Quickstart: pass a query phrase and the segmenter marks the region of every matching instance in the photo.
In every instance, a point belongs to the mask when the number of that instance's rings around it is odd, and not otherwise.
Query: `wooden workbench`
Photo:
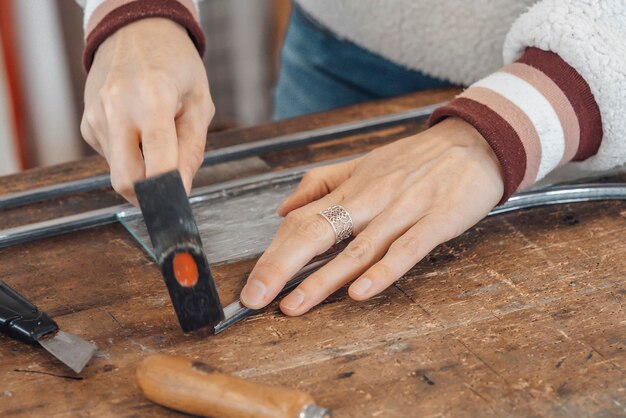
[[[119,224],[108,226],[0,250],[0,277],[53,316],[64,329],[96,343],[101,351],[78,379],[43,350],[21,344],[0,335],[0,416],[18,417],[47,416],[178,416],[174,413],[144,400],[134,382],[134,369],[143,356],[159,352],[193,357],[258,382],[304,389],[340,417],[495,416],[626,416],[626,203],[606,202],[543,208],[489,218],[457,239],[438,248],[395,285],[371,301],[356,304],[341,291],[301,318],[285,318],[275,305],[214,337],[205,332],[185,335],[180,331],[158,268]],[[203,183],[328,159],[368,149],[422,128],[414,123],[286,152],[264,155],[261,160],[209,169],[198,178]],[[454,92],[440,90],[249,129],[215,134],[210,139],[213,148],[400,110],[448,99]],[[120,202],[111,191],[99,191],[1,212],[0,229]],[[96,158],[0,178],[0,194],[107,171],[101,159]],[[213,267],[224,302],[233,301],[255,260]]]

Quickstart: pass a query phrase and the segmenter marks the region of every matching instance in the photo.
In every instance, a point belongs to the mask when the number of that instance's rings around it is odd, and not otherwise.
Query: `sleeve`
[[[144,18],[161,17],[170,19],[186,28],[199,53],[203,55],[205,47],[205,37],[199,21],[199,14],[197,6],[197,0],[76,0],[84,9],[84,18],[83,22],[85,42],[85,47],[83,55],[83,64],[86,70],[89,71],[96,51],[100,45],[111,35],[120,28],[128,24]]]
[[[626,70],[626,3],[622,0],[544,0],[539,2],[517,20],[507,36],[504,47],[505,67],[472,85],[447,105],[436,110],[431,119],[431,125],[451,116],[459,117],[476,127],[490,145],[500,162],[504,177],[505,189],[501,204],[515,192],[531,185],[558,167],[570,162],[583,165],[588,170],[605,170],[626,162]]]

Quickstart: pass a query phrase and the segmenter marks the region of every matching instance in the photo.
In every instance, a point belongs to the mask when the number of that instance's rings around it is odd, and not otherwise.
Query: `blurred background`
[[[74,0],[0,0],[0,175],[9,174],[25,169],[71,161],[93,153],[81,138],[79,128],[83,107],[83,89],[86,75],[82,67],[81,55],[83,48],[82,10]],[[200,5],[200,15],[207,38],[207,50],[204,61],[209,77],[212,96],[217,110],[210,130],[218,130],[252,125],[269,120],[271,112],[271,90],[276,77],[280,45],[289,16],[290,0],[204,0]]]

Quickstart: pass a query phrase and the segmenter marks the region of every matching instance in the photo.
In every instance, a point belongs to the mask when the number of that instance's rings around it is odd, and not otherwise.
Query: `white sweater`
[[[296,0],[307,13],[336,34],[396,63],[470,88],[448,105],[434,112],[433,122],[452,116],[461,117],[476,127],[491,145],[499,159],[505,180],[505,198],[515,191],[529,186],[564,164],[582,170],[607,170],[626,162],[626,0]],[[87,69],[99,44],[118,28],[135,20],[148,17],[167,17],[185,26],[200,52],[204,47],[204,37],[199,24],[196,0],[161,0],[154,2],[131,0],[77,0],[85,6],[85,64]]]
[[[340,37],[351,41],[398,64],[459,84],[469,85],[517,59],[528,46],[554,52],[575,69],[587,82],[600,109],[604,134],[599,152],[584,162],[574,164],[597,170],[607,169],[626,162],[626,0],[406,0],[296,0],[305,11]]]

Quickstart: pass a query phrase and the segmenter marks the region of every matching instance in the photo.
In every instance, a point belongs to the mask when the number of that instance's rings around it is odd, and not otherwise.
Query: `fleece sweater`
[[[505,183],[504,201],[513,193],[531,185],[558,167],[570,163],[587,171],[610,169],[626,161],[626,80],[626,0],[441,0],[436,2],[421,0],[297,0],[301,7],[313,18],[336,34],[394,62],[439,78],[470,87],[448,105],[436,110],[431,119],[432,125],[450,116],[460,117],[475,126],[491,146],[500,161]]]
[[[405,67],[442,79],[470,87],[450,103],[434,112],[431,125],[451,116],[462,118],[476,127],[493,149],[501,165],[505,186],[504,201],[513,193],[531,185],[555,169],[568,163],[586,170],[605,170],[626,163],[626,68],[626,0],[442,0],[435,2],[424,0],[295,0],[309,15],[338,36]],[[144,17],[168,17],[185,26],[200,52],[204,47],[204,38],[198,24],[196,4],[191,0],[82,0],[85,7],[85,67],[89,68],[94,52],[104,39],[123,25]]]

